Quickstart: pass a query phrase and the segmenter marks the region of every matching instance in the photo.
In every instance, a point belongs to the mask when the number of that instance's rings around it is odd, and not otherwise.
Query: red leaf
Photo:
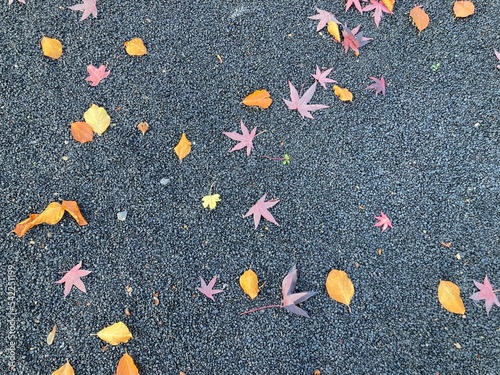
[[[253,148],[253,139],[256,135],[257,127],[254,127],[250,133],[242,120],[240,120],[240,125],[242,134],[235,132],[223,132],[223,134],[230,138],[240,142],[234,146],[230,151],[231,152],[242,149],[246,147],[247,149],[247,156],[250,156],[251,151]]]
[[[101,80],[105,78],[109,75],[110,71],[106,71],[107,67],[107,65],[102,65],[98,68],[92,65],[88,65],[87,67],[87,71],[89,75],[85,80],[90,82],[91,87],[92,86],[97,86],[100,82]]]
[[[290,100],[283,99],[289,110],[298,110],[299,114],[304,118],[305,117],[313,119],[313,117],[309,112],[315,111],[321,109],[329,108],[329,106],[320,104],[308,104],[314,94],[316,89],[317,83],[315,83],[306,91],[302,97],[300,97],[297,91],[291,82],[289,80],[290,95],[291,99]]]
[[[81,260],[80,263],[75,266],[63,276],[64,277],[59,280],[55,283],[65,283],[64,294],[65,298],[70,292],[73,286],[77,287],[80,290],[84,293],[86,293],[86,289],[83,283],[80,278],[88,275],[92,271],[84,270],[79,270],[82,265]]]
[[[274,199],[269,201],[265,201],[266,197],[265,193],[250,209],[245,215],[244,218],[254,214],[254,218],[255,230],[258,226],[262,217],[278,226],[280,225],[276,221],[272,215],[268,210],[279,202],[279,199]]]
[[[213,295],[219,293],[223,292],[223,290],[212,289],[217,279],[217,275],[215,275],[209,283],[208,286],[202,277],[200,277],[201,287],[197,287],[196,289],[212,300],[215,301]]]
[[[374,82],[366,88],[367,90],[372,89],[376,90],[375,91],[375,95],[377,96],[380,93],[385,96],[385,88],[386,88],[385,84],[385,80],[383,76],[381,76],[380,79],[379,79],[375,77],[368,77]]]
[[[487,276],[486,275],[483,284],[474,280],[474,283],[480,291],[473,294],[470,298],[476,301],[485,300],[485,304],[487,313],[488,315],[494,303],[500,308],[500,303]]]

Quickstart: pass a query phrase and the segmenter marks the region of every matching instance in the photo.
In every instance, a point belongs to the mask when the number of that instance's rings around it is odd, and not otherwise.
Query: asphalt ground
[[[0,158],[0,231],[3,235],[1,256],[0,353],[2,373],[50,374],[69,359],[77,374],[112,374],[126,349],[143,374],[313,374],[316,369],[323,374],[495,374],[500,372],[500,310],[495,305],[490,313],[468,297],[477,290],[472,282],[488,275],[494,287],[500,287],[499,233],[499,75],[494,49],[500,50],[498,1],[475,0],[476,14],[466,19],[454,19],[451,0],[421,2],[432,21],[420,36],[407,15],[414,4],[397,0],[393,16],[385,16],[377,30],[370,14],[345,13],[343,1],[98,1],[98,18],[79,21],[81,14],[67,9],[73,1],[29,1],[0,6]],[[341,103],[330,89],[318,88],[312,102],[331,105],[308,120],[287,109],[281,98],[289,98],[288,79],[297,87],[312,85],[315,66],[335,69],[330,76],[355,94],[353,103]],[[355,56],[315,31],[315,7],[332,12],[351,27],[361,24],[364,35],[374,39]],[[18,222],[59,200],[76,200],[89,224],[81,228],[68,215],[56,226],[37,226],[20,239],[11,232]],[[310,314],[309,320],[275,308],[240,317],[242,311],[280,301],[281,280],[294,264],[298,269],[297,291],[320,292],[300,306]],[[70,126],[94,103],[107,108],[113,126],[84,146],[71,139]],[[332,268],[346,270],[356,288],[351,309],[330,299],[323,284]],[[466,307],[465,317],[446,312],[436,298],[440,279],[457,283]],[[255,231],[252,218],[241,217],[264,193],[281,201],[271,210],[280,227],[263,221]],[[250,157],[243,151],[228,153],[235,143],[221,132],[239,130],[240,119],[260,132]],[[118,321],[126,322],[134,337],[129,343],[114,347],[89,334]],[[63,299],[63,286],[53,283],[78,262],[93,273],[84,278],[87,295],[75,289]],[[253,302],[240,289],[237,278],[251,267],[265,284]],[[248,94],[265,87],[275,101],[268,110],[243,107],[239,102]],[[65,52],[57,62],[43,56],[39,46],[42,35],[60,39]],[[97,88],[85,82],[87,64],[107,64],[112,72]],[[196,291],[200,275],[207,281],[219,274],[216,286],[225,290],[212,302]],[[125,54],[122,43],[137,36],[144,40],[149,54],[135,59]],[[192,153],[180,164],[172,150],[184,131],[193,143]],[[202,209],[201,200],[213,184],[222,199],[215,211]],[[367,91],[369,76],[386,77],[386,97]],[[394,227],[383,233],[372,225],[382,209],[392,220]],[[285,166],[262,156],[281,157],[287,152],[293,161]],[[51,347],[44,340],[55,323],[59,329]],[[140,121],[148,121],[151,130],[143,137],[136,127]],[[15,347],[15,371],[9,371],[10,347]],[[15,305],[7,304],[7,294],[15,288]],[[117,219],[117,212],[128,211],[125,222]],[[453,242],[449,249],[439,242]],[[157,292],[159,305],[152,303]]]

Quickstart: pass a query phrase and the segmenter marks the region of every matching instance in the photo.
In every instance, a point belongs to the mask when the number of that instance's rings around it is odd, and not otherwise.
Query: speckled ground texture
[[[488,316],[483,304],[468,299],[477,290],[472,282],[488,275],[493,285],[500,288],[499,225],[499,72],[493,49],[500,49],[498,29],[499,7],[486,0],[475,0],[476,14],[466,19],[453,19],[452,1],[422,2],[432,22],[420,36],[408,17],[412,5],[398,1],[393,16],[385,16],[377,30],[370,14],[346,13],[343,1],[98,1],[99,16],[79,23],[80,13],[67,9],[74,1],[27,1],[27,5],[1,3],[0,187],[1,279],[0,329],[1,373],[8,374],[8,346],[15,345],[15,374],[50,374],[69,359],[78,374],[112,374],[126,349],[143,374],[312,374],[317,369],[323,374],[496,374],[500,366],[500,310],[496,305]],[[331,76],[354,93],[353,103],[343,103],[329,90],[319,87],[312,102],[331,105],[308,120],[287,109],[281,98],[289,98],[288,79],[297,87],[312,85],[315,66],[335,68]],[[365,35],[374,39],[357,58],[315,30],[315,7],[328,10],[351,27],[361,24]],[[76,200],[90,225],[81,228],[67,215],[57,226],[38,226],[19,239],[11,231],[18,222],[58,200]],[[294,264],[300,271],[296,290],[320,292],[301,306],[311,315],[309,320],[275,308],[240,317],[242,311],[281,301],[281,280]],[[84,146],[71,139],[70,126],[94,103],[107,108],[113,126]],[[334,268],[347,271],[356,289],[349,314],[347,307],[330,299],[324,287],[327,273]],[[439,279],[454,281],[461,289],[467,316],[445,312],[436,298]],[[256,231],[251,218],[241,217],[264,193],[281,201],[271,210],[280,227],[263,221]],[[228,153],[235,143],[221,132],[239,130],[240,118],[260,132],[250,157],[243,151]],[[112,347],[89,335],[117,321],[125,321],[134,337],[128,344]],[[88,294],[75,290],[64,300],[62,286],[53,283],[78,262],[93,273],[84,278]],[[265,284],[253,302],[239,288],[238,277],[251,267]],[[247,108],[240,104],[244,95],[265,87],[275,100],[268,110]],[[57,62],[42,56],[39,42],[43,35],[62,40],[64,54]],[[85,82],[86,65],[108,63],[112,73],[96,88]],[[225,289],[213,302],[196,292],[200,275],[207,280],[220,274],[216,287]],[[141,36],[148,49],[147,57],[133,58],[125,54],[123,42]],[[172,150],[184,130],[193,144],[192,153],[180,164]],[[366,90],[370,76],[386,76],[388,92],[384,98]],[[201,200],[213,184],[223,199],[215,211],[202,209]],[[6,297],[9,286],[16,288],[15,323],[8,323]],[[373,225],[381,209],[392,219],[395,228],[382,232]],[[59,328],[53,345],[48,347],[44,340],[54,324]],[[262,156],[281,157],[287,152],[293,161],[286,166]],[[136,127],[140,121],[148,121],[151,130],[143,137]],[[126,221],[117,220],[117,212],[128,210]],[[158,293],[159,305],[153,305],[153,294]],[[127,284],[134,289],[130,297],[125,291]],[[453,242],[449,250],[439,242]],[[16,271],[8,283],[8,269]],[[431,65],[441,63],[434,73]]]

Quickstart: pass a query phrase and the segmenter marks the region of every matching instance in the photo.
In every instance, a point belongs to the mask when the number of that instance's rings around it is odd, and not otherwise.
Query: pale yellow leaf
[[[438,287],[438,299],[442,306],[442,307],[451,312],[457,314],[465,314],[465,307],[463,302],[460,296],[460,290],[457,285],[450,281],[445,281],[441,280]]]
[[[219,194],[213,194],[211,195],[207,195],[203,197],[202,198],[202,202],[203,208],[207,208],[207,206],[211,210],[215,209],[217,205],[217,203],[221,201],[220,196]]]
[[[349,278],[346,272],[339,270],[334,269],[329,272],[326,282],[326,288],[328,293],[331,298],[340,303],[347,305],[350,312],[350,303],[355,291],[352,282]]]
[[[55,324],[52,329],[49,334],[48,334],[46,339],[47,345],[52,345],[55,338],[56,333],[57,329],[57,327]]]
[[[65,364],[51,374],[52,375],[73,375],[75,374],[73,369],[68,360]]]
[[[97,336],[108,343],[112,345],[117,345],[121,343],[125,343],[129,341],[132,337],[132,335],[128,328],[124,323],[120,321],[114,324],[103,329],[97,333]]]
[[[256,298],[258,294],[259,291],[258,286],[258,279],[257,275],[253,270],[249,269],[241,275],[239,280],[240,284],[241,287],[246,294],[252,299]]]
[[[105,108],[92,104],[90,108],[84,113],[84,118],[86,123],[90,126],[93,131],[99,135],[102,135],[110,125],[110,117],[105,109]]]

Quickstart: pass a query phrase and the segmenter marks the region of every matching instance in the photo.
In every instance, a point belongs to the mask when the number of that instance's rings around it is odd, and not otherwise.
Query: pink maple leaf
[[[363,33],[359,31],[361,24],[351,30],[347,27],[347,23],[343,28],[342,32],[344,39],[342,42],[346,54],[350,48],[357,54],[359,54],[359,48],[365,45],[374,39],[372,38],[363,37]]]
[[[107,65],[102,65],[98,68],[92,65],[88,65],[87,67],[87,71],[89,75],[85,80],[90,82],[91,87],[92,86],[97,86],[100,82],[101,80],[105,78],[109,75],[110,71],[106,71],[107,67]]]
[[[211,280],[208,285],[205,283],[204,279],[200,276],[201,287],[196,287],[197,290],[213,301],[215,301],[213,295],[216,294],[223,292],[223,290],[221,290],[213,289],[215,283],[217,279],[217,275],[215,275]]]
[[[278,226],[279,225],[272,215],[268,210],[279,202],[279,199],[275,199],[267,201],[265,201],[266,197],[265,193],[250,209],[244,216],[245,217],[252,215],[254,216],[254,220],[255,230],[258,226],[262,217]]]
[[[377,97],[378,93],[381,93],[385,96],[385,88],[386,90],[385,80],[383,76],[381,76],[380,79],[379,79],[375,77],[368,77],[374,82],[366,88],[367,90],[371,89],[375,90],[375,94]]]
[[[488,315],[494,303],[495,304],[500,307],[500,303],[496,294],[486,274],[483,284],[474,280],[474,284],[480,291],[473,294],[470,298],[476,301],[485,300],[485,304],[487,313]]]
[[[369,11],[374,10],[373,18],[374,18],[376,26],[378,27],[383,15],[383,12],[388,13],[392,13],[381,1],[375,0],[370,0],[371,4],[368,5],[363,8],[363,11]]]
[[[317,14],[312,16],[309,16],[308,19],[316,20],[320,21],[319,22],[317,26],[316,31],[319,31],[325,27],[329,21],[332,21],[338,24],[340,24],[340,23],[335,17],[332,13],[316,8]]]
[[[19,3],[26,4],[25,1],[26,0],[18,0]],[[8,5],[11,5],[13,2],[13,0],[8,0]]]
[[[242,134],[235,132],[223,132],[223,134],[232,139],[240,142],[233,147],[230,151],[231,152],[242,149],[246,147],[247,149],[247,156],[250,156],[251,151],[253,148],[253,139],[256,135],[257,127],[254,127],[250,133],[242,120],[240,120],[240,125]]]
[[[346,7],[346,11],[353,5],[355,6],[357,10],[361,13],[363,13],[363,11],[362,7],[360,3],[360,0],[347,0]]]
[[[498,52],[495,50],[494,50],[496,57],[500,62],[500,52]],[[500,68],[500,64],[496,66],[499,70]]]
[[[79,11],[83,11],[82,17],[81,17],[80,21],[84,20],[91,15],[95,18],[97,18],[97,13],[96,0],[81,0],[84,2],[81,4],[77,4],[70,7],[69,8],[69,9]]]
[[[328,69],[322,72],[318,66],[316,66],[316,73],[311,75],[317,80],[317,82],[321,84],[327,90],[326,83],[336,83],[338,82],[334,80],[326,77],[332,72],[333,68]]]
[[[384,232],[388,227],[392,228],[393,226],[390,219],[381,211],[381,215],[379,216],[375,216],[375,219],[379,220],[375,223],[375,225],[373,226],[377,227],[382,226],[382,232]]]
[[[289,100],[283,99],[289,110],[298,110],[299,114],[304,118],[305,117],[313,119],[313,117],[310,112],[322,109],[329,108],[329,106],[320,104],[308,104],[315,92],[317,84],[316,82],[306,91],[302,97],[300,97],[296,89],[289,80],[290,95],[291,99]]]
[[[59,284],[61,283],[65,283],[64,292],[64,297],[66,297],[70,292],[73,286],[77,287],[81,291],[86,294],[86,289],[83,283],[80,278],[88,275],[92,271],[84,270],[79,270],[82,265],[82,261],[81,261],[65,274],[60,280],[55,282]]]

